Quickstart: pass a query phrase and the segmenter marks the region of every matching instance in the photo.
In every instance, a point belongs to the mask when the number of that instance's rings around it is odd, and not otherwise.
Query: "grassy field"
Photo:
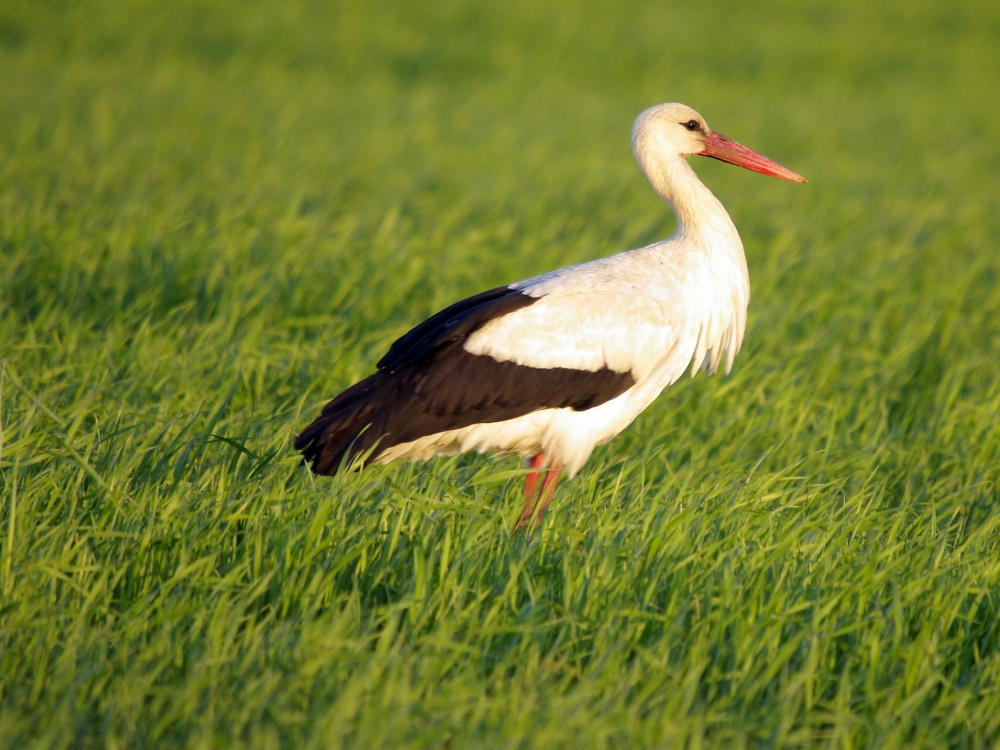
[[[0,747],[996,747],[1000,739],[1000,215],[998,211],[1000,4],[990,1],[685,3],[371,1],[14,2],[0,8]],[[808,177],[809,185],[791,185],[702,159],[694,167],[727,206],[745,240],[753,289],[747,340],[732,375],[679,382],[557,494],[543,528],[532,540],[509,533],[520,509],[521,463],[472,455],[319,480],[298,469],[290,440],[330,395],[368,373],[393,339],[443,305],[489,287],[669,236],[674,222],[632,163],[628,135],[635,114],[660,100],[695,106],[713,126]]]

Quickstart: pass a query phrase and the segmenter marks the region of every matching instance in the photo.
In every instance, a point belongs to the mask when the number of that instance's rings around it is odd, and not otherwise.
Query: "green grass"
[[[713,3],[447,2],[97,2],[6,2],[0,10],[0,747],[995,747],[1000,740],[1000,253],[996,189],[1000,7],[991,1]],[[673,221],[634,167],[627,142],[633,117],[647,105],[675,99],[697,107],[714,127],[807,176],[809,186],[790,185],[701,159],[694,166],[729,209],[746,243],[753,289],[747,342],[732,375],[679,382],[557,494],[543,529],[530,540],[509,533],[519,509],[520,463],[467,456],[319,480],[297,469],[291,439],[330,395],[368,373],[391,340],[440,307],[481,289],[668,236]]]

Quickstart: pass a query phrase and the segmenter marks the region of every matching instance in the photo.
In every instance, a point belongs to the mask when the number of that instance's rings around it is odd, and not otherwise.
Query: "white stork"
[[[804,183],[804,178],[763,156],[710,130],[701,115],[683,104],[667,103],[645,110],[635,121],[631,139],[635,158],[654,189],[675,210],[678,231],[666,241],[562,269],[480,293],[444,309],[399,338],[377,365],[377,372],[336,396],[298,437],[295,445],[316,474],[333,475],[344,467],[473,451],[518,454],[530,460],[520,525],[534,516],[539,524],[563,469],[572,479],[596,447],[617,435],[688,369],[715,371],[724,358],[727,374],[744,336],[750,282],[741,239],[725,208],[699,180],[685,159],[693,155],[707,156],[777,178]]]

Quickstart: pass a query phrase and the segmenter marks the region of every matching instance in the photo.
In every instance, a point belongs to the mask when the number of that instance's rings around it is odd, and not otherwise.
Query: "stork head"
[[[633,150],[641,165],[651,153],[684,157],[699,155],[710,157],[757,172],[782,179],[799,182],[807,182],[801,176],[760,154],[711,130],[701,115],[690,107],[679,103],[667,103],[654,106],[641,113],[636,120],[632,134]]]

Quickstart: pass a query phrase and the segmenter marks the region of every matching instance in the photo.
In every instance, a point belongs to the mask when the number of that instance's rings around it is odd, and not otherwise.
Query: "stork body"
[[[396,341],[377,366],[377,372],[338,395],[300,435],[295,444],[318,474],[333,474],[362,455],[365,461],[422,460],[438,455],[469,451],[518,454],[531,459],[521,523],[534,516],[540,521],[562,469],[572,479],[597,446],[613,438],[687,370],[730,368],[744,336],[750,285],[741,238],[723,206],[699,180],[685,158],[699,153],[782,179],[804,182],[797,174],[709,130],[700,114],[681,104],[663,104],[645,111],[637,118],[632,135],[633,153],[652,186],[676,213],[679,227],[670,240],[562,269],[475,295],[439,312]],[[546,474],[541,490],[537,490],[538,471]]]

